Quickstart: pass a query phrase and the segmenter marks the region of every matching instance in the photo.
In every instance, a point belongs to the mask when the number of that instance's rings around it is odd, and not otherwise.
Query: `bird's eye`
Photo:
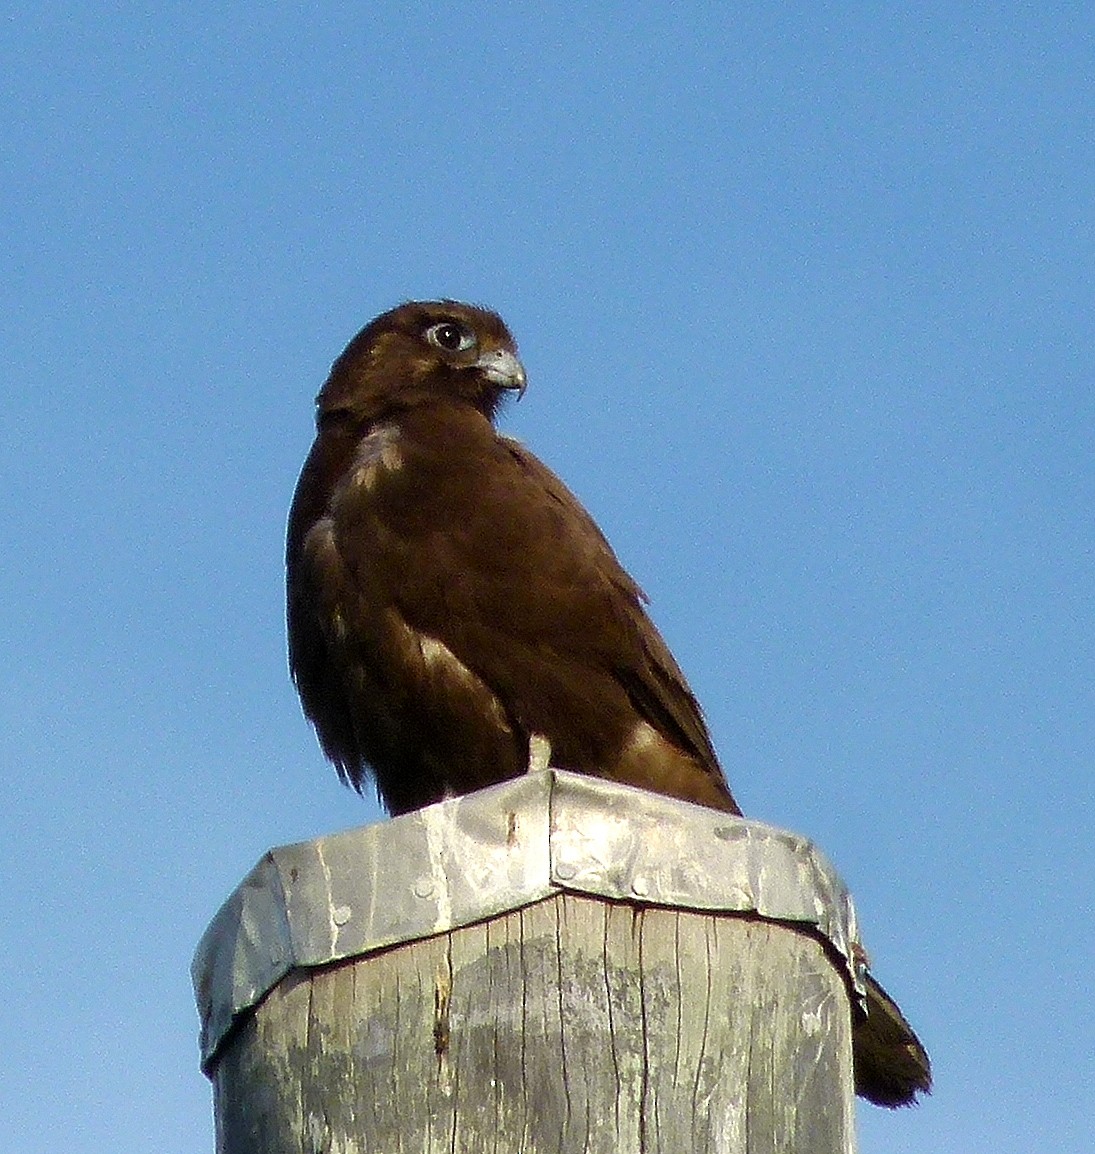
[[[473,347],[476,342],[474,335],[464,326],[451,320],[432,325],[426,332],[426,338],[436,346],[449,351],[462,351]]]

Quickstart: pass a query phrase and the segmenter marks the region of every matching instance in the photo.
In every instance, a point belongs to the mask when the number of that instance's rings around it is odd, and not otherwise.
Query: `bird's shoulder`
[[[457,551],[466,565],[478,547],[490,548],[480,559],[493,567],[501,560],[509,567],[535,563],[543,579],[562,566],[573,575],[576,567],[592,569],[641,600],[642,592],[624,571],[595,521],[560,478],[519,441],[500,434],[484,416],[466,406],[438,404],[383,418],[362,429],[351,449],[344,449],[341,470],[327,470],[330,489],[326,512],[344,529],[345,547],[377,547],[376,534],[391,548],[427,536],[438,559]]]

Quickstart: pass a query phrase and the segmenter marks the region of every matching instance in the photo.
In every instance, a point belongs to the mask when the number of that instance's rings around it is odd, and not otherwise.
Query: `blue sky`
[[[6,563],[0,573],[0,745],[6,801],[0,812],[5,1071],[0,1081],[0,1146],[23,1151],[213,1150],[209,1089],[198,1068],[189,956],[216,907],[267,847],[375,820],[379,809],[339,786],[301,715],[285,669],[282,559],[285,512],[312,433],[312,398],[344,342],[375,313],[407,297],[456,296],[495,306],[519,339],[531,386],[504,419],[584,500],[652,600],[652,613],[701,698],[733,789],[749,814],[814,837],[852,886],[878,976],[900,1001],[934,1055],[937,1093],[916,1111],[859,1110],[862,1152],[1080,1150],[1090,1143],[1095,1057],[1091,1020],[1095,638],[1095,387],[1095,45],[1085,4],[871,6],[376,4],[365,15],[312,5],[7,5],[0,38],[2,478]]]

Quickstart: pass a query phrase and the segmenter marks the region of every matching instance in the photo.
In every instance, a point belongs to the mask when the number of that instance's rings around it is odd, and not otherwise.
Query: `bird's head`
[[[501,318],[486,309],[450,300],[427,302],[407,302],[381,315],[358,333],[335,362],[317,401],[321,421],[325,415],[346,414],[371,421],[398,410],[443,398],[467,402],[492,420],[506,391],[524,392],[527,380],[513,339]]]

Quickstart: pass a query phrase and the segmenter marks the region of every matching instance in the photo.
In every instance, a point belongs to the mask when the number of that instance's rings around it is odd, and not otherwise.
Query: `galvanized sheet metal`
[[[201,1021],[202,1066],[207,1069],[237,1017],[250,1009],[292,969],[318,966],[440,933],[522,907],[562,890],[636,903],[695,910],[737,912],[810,925],[833,945],[861,1002],[865,994],[851,945],[858,941],[855,908],[845,886],[823,855],[806,839],[778,829],[633,788],[551,768],[371,826],[269,851],[225,902],[200,941],[191,969]]]

